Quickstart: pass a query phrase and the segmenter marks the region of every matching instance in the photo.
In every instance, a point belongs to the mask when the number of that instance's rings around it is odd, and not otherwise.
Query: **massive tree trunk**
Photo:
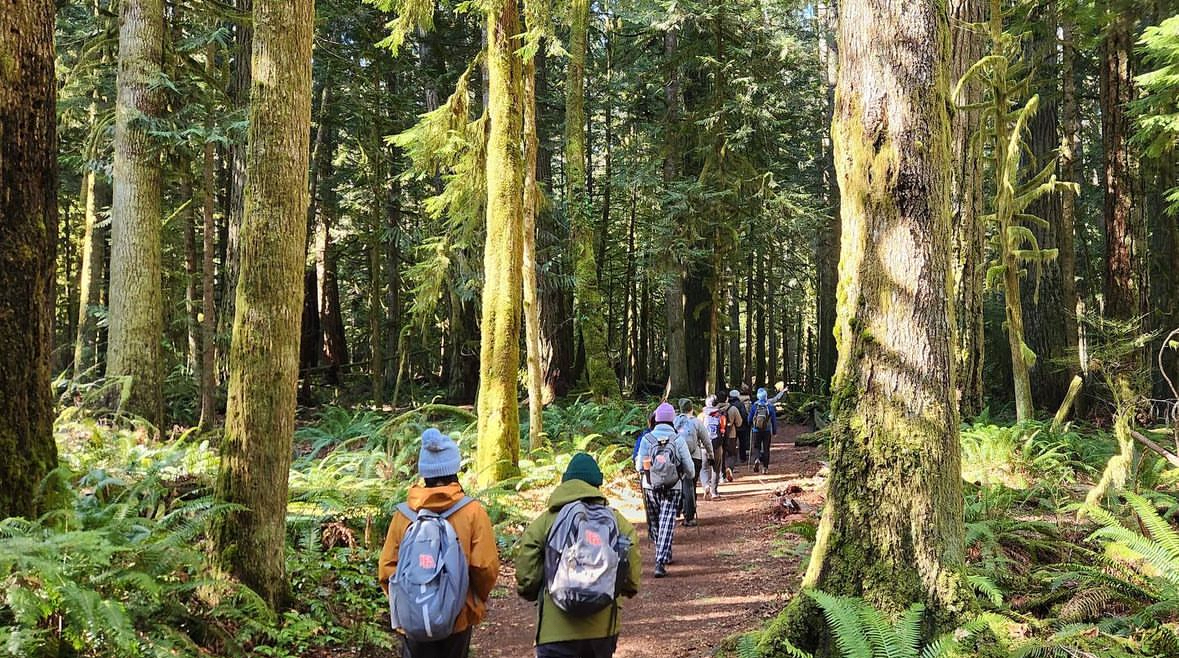
[[[55,4],[48,0],[14,0],[0,12],[0,45],[5,57],[0,82],[0,218],[0,341],[7,363],[0,371],[0,504],[0,519],[16,515],[34,519],[41,510],[41,501],[36,493],[44,476],[57,465],[57,450],[53,434],[54,396],[51,386],[51,354],[53,337],[54,277],[58,230],[57,186],[58,182],[54,56]]]
[[[488,190],[481,333],[478,421],[477,471],[480,484],[486,487],[518,473],[519,445],[519,413],[517,393],[522,287],[522,213],[523,193],[521,63],[514,53],[516,46],[513,39],[520,32],[516,0],[494,0],[487,9],[487,54],[490,132],[487,147],[486,177]]]
[[[1064,182],[1079,183],[1076,165],[1079,154],[1079,109],[1074,68],[1076,53],[1073,35],[1075,31],[1073,9],[1063,5],[1060,9],[1061,101],[1061,138],[1058,157],[1059,171]],[[1067,305],[1065,311],[1066,333],[1069,344],[1077,348],[1077,356],[1072,359],[1075,371],[1085,371],[1087,367],[1080,317],[1083,307],[1078,291],[1076,279],[1076,249],[1075,242],[1076,220],[1076,192],[1070,189],[1062,192],[1060,216],[1056,234],[1059,251],[1057,261],[1061,274],[1063,304]],[[1077,409],[1081,406],[1078,400]]]
[[[127,394],[124,410],[143,417],[158,427],[163,423],[162,377],[163,312],[161,282],[161,188],[162,170],[159,146],[151,135],[149,122],[162,110],[162,93],[157,84],[162,72],[164,25],[164,0],[125,0],[121,5],[113,180],[109,329],[106,377],[126,378]]]
[[[601,399],[618,394],[617,380],[611,366],[608,351],[605,315],[601,293],[597,283],[598,269],[594,252],[593,223],[590,214],[590,199],[587,189],[585,109],[585,70],[589,16],[589,0],[572,0],[569,10],[570,34],[567,82],[565,131],[566,135],[567,203],[574,258],[575,298],[579,332],[585,348],[585,367],[592,393]]]
[[[959,408],[963,416],[974,416],[982,410],[984,402],[984,330],[983,297],[986,267],[986,227],[982,217],[982,159],[970,149],[971,140],[979,128],[979,109],[956,110],[952,120],[952,187],[953,272],[955,287],[957,331],[956,358]],[[950,0],[952,54],[951,83],[956,85],[970,66],[981,59],[985,51],[985,37],[966,24],[984,22],[986,17],[986,0]],[[973,106],[982,100],[981,81],[974,79],[962,87],[960,95],[953,99],[956,106]]]
[[[669,253],[664,257],[667,264],[665,291],[666,345],[670,394],[676,396],[690,393],[687,363],[687,350],[685,330],[684,287],[685,267],[676,253]],[[679,178],[681,154],[674,136],[680,119],[681,81],[679,67],[673,64],[664,88],[666,109],[666,140],[663,167],[663,182],[667,189]],[[669,62],[675,58],[678,47],[678,32],[674,27],[664,32],[664,56]],[[679,231],[679,218],[671,217],[673,231]]]
[[[949,39],[945,13],[937,0],[869,0],[841,5],[840,66],[833,134],[841,193],[842,241],[837,336],[840,354],[835,375],[828,500],[803,586],[863,598],[869,603],[892,613],[920,600],[929,606],[932,620],[943,626],[973,598],[963,579],[964,529],[957,411],[953,389],[950,196]],[[829,649],[820,614],[801,598],[767,635],[768,645],[782,635]]]
[[[288,588],[284,564],[287,494],[295,416],[300,316],[302,306],[311,108],[311,56],[314,19],[313,0],[256,0],[254,7],[253,73],[250,111],[247,192],[240,237],[241,257],[231,349],[225,434],[221,447],[222,463],[216,490],[218,500],[243,507],[227,515],[217,528],[216,541],[222,566],[274,607],[283,604]]]

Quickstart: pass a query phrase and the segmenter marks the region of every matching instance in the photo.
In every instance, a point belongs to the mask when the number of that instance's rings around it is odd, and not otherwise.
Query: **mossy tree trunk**
[[[310,137],[312,36],[314,21],[313,0],[255,0],[254,5],[253,74],[250,111],[247,191],[240,237],[241,255],[230,356],[227,415],[216,494],[219,501],[241,505],[245,509],[227,515],[216,531],[216,542],[221,565],[276,608],[284,603],[288,589],[284,563],[287,494],[295,416],[300,319],[302,304]]]
[[[671,396],[687,395],[690,391],[687,361],[687,347],[684,299],[685,266],[677,253],[668,253],[665,258],[667,266],[665,286],[666,351],[668,366],[668,389]],[[668,190],[680,175],[681,155],[675,134],[680,117],[681,81],[679,68],[673,64],[664,87],[666,118],[663,170],[663,183]],[[678,30],[672,26],[664,32],[664,58],[669,61],[674,60],[678,46]],[[670,217],[672,234],[679,234],[681,218]]]
[[[520,32],[516,0],[496,0],[489,4],[487,16],[487,58],[490,132],[487,147],[486,177],[488,190],[480,353],[480,387],[477,406],[478,421],[477,471],[479,483],[485,487],[513,476],[518,472],[519,444],[519,414],[517,390],[522,289],[523,156],[521,150],[522,137],[521,62],[514,52],[517,46],[513,38]]]
[[[820,394],[828,392],[834,371],[837,354],[833,331],[835,323],[839,249],[840,240],[839,191],[835,173],[830,133],[822,135],[822,149],[824,184],[830,215],[824,218],[818,237],[816,293],[818,336],[817,374]],[[836,81],[838,49],[835,37],[837,11],[834,0],[817,3],[816,16],[820,31],[818,38],[819,60],[823,82],[826,89],[826,116],[831,119],[834,107],[834,92]]]
[[[840,15],[840,69],[832,134],[841,193],[842,244],[836,336],[839,350],[834,389],[828,498],[803,586],[862,598],[885,611],[897,612],[917,600],[929,605],[931,626],[947,624],[963,611],[971,598],[964,580],[964,529],[957,405],[954,398],[953,313],[951,262],[949,33],[943,4],[935,0],[871,0],[842,4]],[[766,634],[763,649],[773,653],[776,639],[785,637],[799,644],[831,650],[820,613],[802,596]]]
[[[522,220],[522,298],[525,328],[529,414],[529,452],[542,446],[544,393],[544,377],[541,359],[541,328],[538,300],[536,249],[537,239],[537,219],[540,197],[537,179],[537,167],[539,146],[537,120],[536,59],[534,55],[525,59],[523,73],[523,102],[524,168]],[[531,6],[526,3],[526,15],[532,20]]]
[[[199,383],[200,407],[199,427],[209,429],[215,421],[216,413],[215,343],[216,323],[215,289],[216,273],[214,259],[216,225],[215,220],[215,206],[216,202],[214,182],[215,164],[214,142],[208,141],[203,145],[202,180],[202,282],[200,332],[200,353],[201,357]],[[211,78],[215,75],[216,44],[210,43],[206,48],[205,74]],[[212,127],[214,109],[211,105],[206,118],[206,127]]]
[[[99,325],[97,312],[102,303],[103,282],[106,258],[106,241],[107,229],[103,224],[102,212],[109,211],[112,189],[103,174],[91,170],[86,172],[83,181],[85,193],[85,218],[78,300],[79,304],[77,330],[75,337],[73,364],[75,381],[80,380],[88,371],[99,363]]]
[[[151,135],[151,121],[161,113],[163,103],[161,81],[164,32],[164,0],[127,0],[121,3],[111,219],[111,240],[109,310],[109,332],[106,377],[125,378],[129,389],[123,409],[160,426],[163,420],[162,384],[163,380],[163,316],[161,280],[161,199],[162,167],[159,144]]]
[[[983,176],[981,160],[970,148],[971,140],[977,131],[980,120],[980,110],[969,107],[982,101],[981,81],[973,80],[963,86],[954,102],[959,108],[952,117],[952,191],[954,276],[957,319],[956,365],[960,413],[968,417],[981,413],[984,403],[984,328],[983,299],[986,265],[986,226],[981,216],[983,209]],[[950,0],[952,54],[951,79],[955,84],[985,52],[985,38],[967,24],[984,22],[986,15],[986,0]]]
[[[0,67],[0,206],[0,346],[6,355],[6,365],[0,369],[0,502],[0,518],[19,516],[34,518],[41,510],[37,490],[44,476],[57,465],[57,450],[53,434],[54,396],[51,386],[51,355],[53,336],[54,280],[58,230],[57,188],[58,184],[54,50],[55,6],[50,0],[14,0],[0,10],[0,44],[4,63]]]
[[[610,362],[602,297],[597,283],[598,273],[595,252],[594,228],[590,212],[590,199],[587,192],[585,86],[585,70],[589,21],[589,0],[571,0],[569,11],[570,30],[568,71],[566,80],[565,155],[567,174],[567,191],[568,217],[572,235],[576,311],[579,330],[585,348],[585,368],[592,393],[600,399],[618,394],[618,384]]]

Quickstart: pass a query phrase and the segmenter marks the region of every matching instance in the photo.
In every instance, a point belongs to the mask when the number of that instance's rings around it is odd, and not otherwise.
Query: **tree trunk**
[[[971,153],[970,143],[979,126],[980,114],[978,108],[957,110],[952,117],[952,151],[951,185],[953,245],[957,328],[956,357],[959,409],[963,416],[972,417],[981,412],[984,404],[984,330],[983,297],[986,268],[986,224],[981,217],[983,206],[983,182],[982,161],[978,153]],[[951,34],[952,46],[951,83],[956,85],[969,67],[982,58],[985,52],[985,36],[966,25],[986,20],[986,0],[950,0]],[[953,99],[956,106],[976,105],[983,99],[981,82],[976,79],[963,86],[960,96]]]
[[[521,64],[515,53],[514,37],[520,32],[516,0],[493,0],[487,10],[487,54],[490,132],[487,147],[486,177],[488,190],[480,353],[480,388],[477,407],[478,420],[477,473],[480,486],[490,486],[518,473],[519,445],[519,413],[517,392],[521,303],[523,171],[522,152]]]
[[[201,360],[199,329],[200,325],[199,306],[197,298],[198,258],[196,243],[196,200],[189,177],[191,167],[183,165],[180,169],[181,178],[179,188],[180,203],[184,209],[181,216],[184,239],[184,272],[185,292],[184,296],[186,340],[186,367],[194,382],[199,384],[199,369]]]
[[[336,248],[330,239],[334,215],[336,211],[334,195],[332,199],[323,203],[318,230],[316,254],[320,301],[319,308],[320,322],[323,332],[323,364],[329,368],[325,380],[332,385],[340,385],[340,368],[349,362],[349,355],[343,322],[337,272],[337,257]]]
[[[594,251],[593,224],[589,214],[591,204],[587,189],[585,111],[585,70],[589,16],[589,0],[572,0],[569,11],[570,23],[569,61],[566,88],[566,153],[568,218],[572,233],[576,308],[579,331],[584,343],[586,369],[591,390],[595,397],[606,398],[618,393],[618,384],[609,359],[603,301],[597,282],[597,265]]]
[[[1079,148],[1078,132],[1080,123],[1074,67],[1076,53],[1073,36],[1075,30],[1071,7],[1061,7],[1059,20],[1061,51],[1061,138],[1058,157],[1058,164],[1062,179],[1066,182],[1079,182],[1076,167]],[[1078,349],[1078,356],[1073,359],[1073,372],[1084,371],[1087,367],[1081,348],[1082,344],[1079,316],[1082,307],[1076,284],[1076,251],[1075,242],[1076,220],[1076,195],[1073,190],[1064,190],[1061,196],[1060,216],[1056,234],[1059,251],[1057,262],[1060,269],[1063,301],[1065,305],[1065,333],[1070,346]]]
[[[231,350],[225,435],[221,447],[222,463],[216,490],[217,500],[244,508],[227,514],[214,533],[221,565],[273,607],[282,606],[289,590],[284,563],[288,482],[295,417],[300,315],[302,304],[310,137],[312,36],[314,23],[313,0],[255,0],[254,9],[253,72],[249,118],[248,187],[240,236],[241,258]]]
[[[538,312],[541,323],[541,349],[544,378],[544,401],[547,405],[568,391],[573,365],[574,345],[572,292],[567,282],[569,270],[568,256],[569,248],[568,226],[549,207],[538,209],[539,233],[537,237],[538,261],[544,265],[538,273]],[[552,151],[546,146],[547,140],[539,139],[537,163],[537,181],[548,196],[552,196]],[[543,48],[536,55],[536,92],[539,99],[547,95],[547,62]],[[538,133],[543,130],[545,123],[538,119],[537,126]],[[538,110],[538,116],[543,117],[542,106]]]
[[[163,315],[161,281],[161,185],[162,171],[159,146],[149,132],[148,122],[160,114],[163,98],[156,84],[161,73],[164,31],[164,0],[126,0],[121,6],[113,179],[109,330],[106,377],[125,378],[129,390],[123,410],[141,416],[158,427],[163,423],[162,385],[163,381]]]
[[[214,240],[216,229],[214,216],[216,200],[214,190],[215,153],[213,141],[207,141],[203,146],[202,181],[202,286],[200,348],[201,358],[199,384],[200,408],[199,428],[208,429],[214,424],[216,413],[215,349],[214,342],[216,327],[215,289],[216,279],[214,260]],[[206,48],[206,76],[213,77],[216,46],[211,42]],[[205,126],[211,128],[214,108],[209,106]]]
[[[753,349],[755,355],[754,374],[754,379],[751,383],[752,387],[763,386],[766,381],[766,351],[767,325],[766,321],[767,309],[767,294],[765,261],[767,256],[763,252],[765,244],[758,244],[755,254],[756,263],[755,270],[757,303],[755,320],[756,324],[755,337],[756,343]]]
[[[677,253],[667,253],[666,260],[668,269],[665,289],[666,345],[668,364],[669,391],[672,396],[687,395],[690,391],[688,377],[684,303],[684,284],[685,268]],[[678,66],[673,65],[664,89],[666,110],[666,128],[667,142],[664,146],[663,181],[667,190],[679,178],[681,157],[675,135],[680,117],[681,87],[681,75]],[[670,28],[664,32],[664,59],[674,61],[678,47],[678,29]],[[677,218],[672,217],[673,231],[679,232],[680,224]]]
[[[543,430],[544,378],[541,360],[541,333],[538,301],[536,253],[537,229],[537,218],[540,196],[537,180],[538,136],[536,98],[536,57],[530,57],[524,62],[523,79],[523,116],[524,160],[522,250],[522,300],[525,323],[525,333],[529,414],[529,435],[528,448],[531,453],[541,447]]]
[[[817,16],[821,30],[819,36],[819,57],[823,80],[826,88],[826,112],[828,130],[823,136],[822,144],[823,170],[827,204],[832,209],[820,231],[817,254],[818,268],[816,299],[818,306],[816,316],[818,328],[818,375],[821,394],[828,393],[835,366],[837,347],[834,333],[838,276],[838,262],[840,243],[839,191],[835,173],[832,147],[829,130],[834,109],[834,93],[836,81],[838,49],[835,37],[837,11],[836,0],[818,3]]]
[[[1141,238],[1142,227],[1135,222],[1134,163],[1129,142],[1132,129],[1127,105],[1134,97],[1131,58],[1131,39],[1127,17],[1120,13],[1110,13],[1111,21],[1102,45],[1100,84],[1105,190],[1103,211],[1106,241],[1105,284],[1105,313],[1108,318],[1125,322],[1133,321],[1140,313],[1142,285],[1138,252],[1144,247]]]
[[[223,242],[224,256],[221,263],[222,271],[221,325],[218,338],[220,367],[225,369],[232,324],[235,317],[234,307],[240,260],[239,234],[243,216],[247,178],[246,158],[248,147],[248,133],[242,143],[232,144],[229,149],[229,182],[228,189],[229,203],[227,211],[225,237]],[[248,110],[252,82],[251,59],[254,27],[251,21],[244,20],[234,26],[234,53],[231,78],[228,93],[230,102],[235,112]],[[248,16],[252,10],[253,0],[235,0],[234,5],[237,10]]]
[[[109,211],[111,192],[110,184],[104,176],[93,170],[88,170],[84,176],[85,202],[85,224],[82,249],[82,260],[79,280],[77,332],[75,338],[73,362],[75,381],[80,382],[87,372],[100,363],[98,315],[101,306],[106,256],[107,227],[99,225],[104,221],[100,214]]]
[[[58,464],[53,430],[54,398],[51,382],[56,252],[58,239],[56,101],[54,36],[55,6],[50,0],[14,0],[0,12],[0,35],[5,63],[0,78],[0,218],[0,324],[0,344],[8,364],[0,370],[0,466],[0,519],[12,516],[35,518],[43,509],[39,494],[41,480]]]
[[[840,261],[839,359],[835,376],[828,498],[803,586],[835,594],[859,596],[884,611],[895,614],[917,600],[928,605],[934,627],[948,627],[973,598],[963,576],[964,528],[957,410],[953,392],[950,195],[949,38],[945,12],[936,0],[872,0],[841,5],[840,66],[833,133],[841,196],[843,248]],[[832,641],[815,606],[802,596],[766,635],[767,648],[784,635],[806,648],[821,646],[831,656]]]

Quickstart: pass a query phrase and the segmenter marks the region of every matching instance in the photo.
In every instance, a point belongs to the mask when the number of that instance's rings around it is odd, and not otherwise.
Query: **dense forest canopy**
[[[1179,424],[1179,5],[1172,0],[493,0],[13,0],[0,13],[0,341],[0,519],[14,559],[0,556],[0,578],[13,593],[0,603],[0,648],[14,655],[137,655],[176,626],[176,612],[124,605],[137,586],[169,587],[198,575],[210,590],[183,600],[202,622],[171,644],[234,655],[226,628],[254,634],[236,649],[281,645],[262,616],[296,608],[311,550],[365,547],[413,476],[413,431],[431,420],[462,431],[471,486],[495,496],[542,485],[575,450],[597,449],[616,477],[649,402],[782,393],[777,409],[824,447],[823,508],[799,595],[767,629],[743,636],[740,655],[840,655],[852,617],[868,625],[904,611],[925,619],[920,636],[999,624],[979,609],[1034,615],[1046,626],[1095,619],[1067,611],[1134,610],[1134,624],[1101,628],[1126,655],[1177,655],[1176,617],[1130,603],[1174,604],[1179,545],[1171,525]],[[1037,441],[1061,440],[1044,455],[1078,455],[1050,508],[1004,498],[1009,521],[1081,511],[1060,539],[1123,541],[1170,579],[1109,567],[1128,584],[1055,609],[1057,590],[1023,609],[1002,606],[1008,573],[977,547],[979,536],[970,496],[992,493],[979,461],[1028,458],[1003,476],[1044,475]],[[54,541],[85,555],[99,527],[125,542],[151,536],[160,559],[115,594],[87,567],[54,571],[55,585],[31,585]],[[1093,570],[1120,554],[1050,552],[1030,524],[1011,543],[1047,564],[1083,563],[1052,582],[1098,582]],[[107,633],[55,622],[124,597]],[[521,508],[506,503],[496,528],[509,551]],[[984,426],[1011,450],[1003,459],[976,447]],[[1068,441],[1092,430],[1093,450]],[[1141,639],[1163,627],[1170,640]]]

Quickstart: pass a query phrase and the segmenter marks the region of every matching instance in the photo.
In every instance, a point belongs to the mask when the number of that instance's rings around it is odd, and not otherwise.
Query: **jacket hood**
[[[604,501],[605,497],[599,488],[593,486],[581,480],[569,480],[559,485],[550,495],[547,504],[550,509],[556,509],[576,500],[596,499]]]
[[[433,512],[441,512],[448,509],[466,495],[460,484],[454,483],[439,487],[428,487],[417,485],[411,487],[407,495],[407,502],[411,509],[416,510],[426,509]]]
[[[650,434],[656,441],[664,438],[673,439],[677,436],[677,430],[671,425],[660,424],[651,430]]]

